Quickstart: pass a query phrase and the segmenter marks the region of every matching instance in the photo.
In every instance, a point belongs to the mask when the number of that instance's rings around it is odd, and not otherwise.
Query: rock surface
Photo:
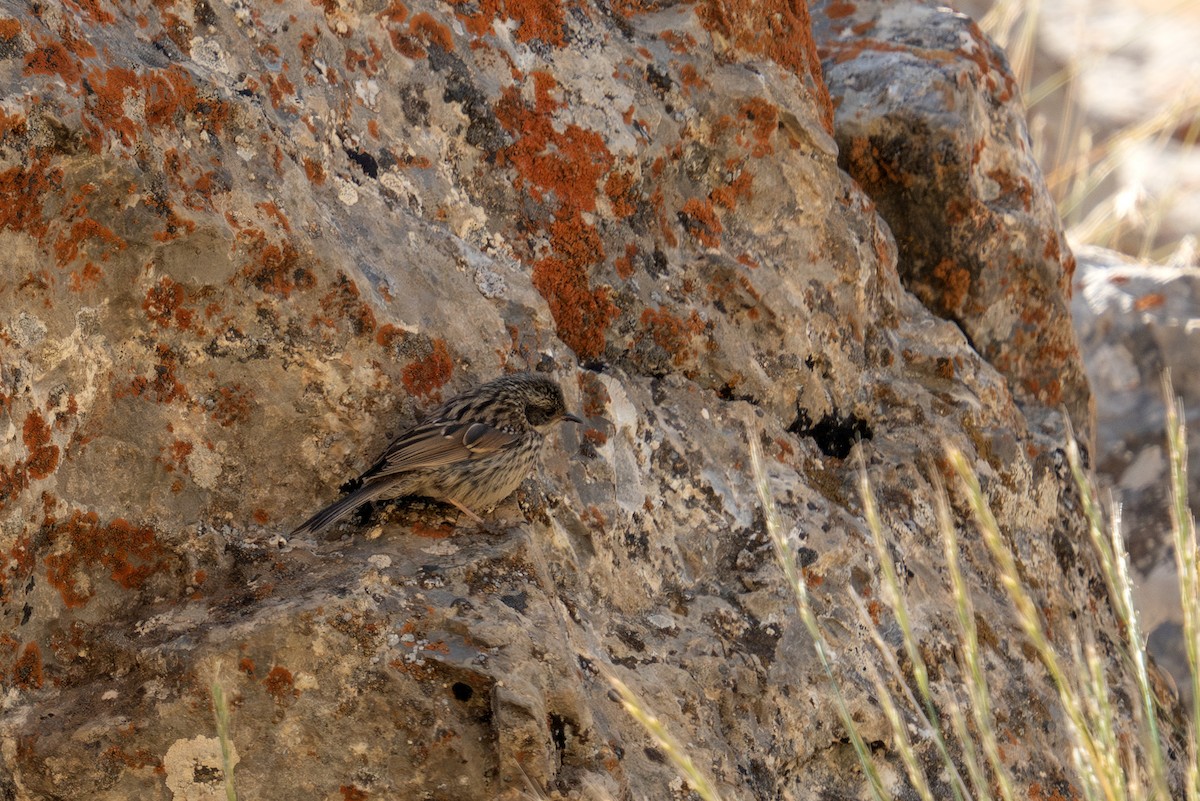
[[[890,218],[839,168],[832,109],[804,5],[706,0],[697,4],[99,2],[9,9],[0,21],[0,184],[9,200],[1,211],[0,404],[8,424],[0,470],[3,570],[3,796],[15,798],[216,797],[223,778],[213,752],[212,682],[231,699],[238,790],[247,798],[685,798],[689,794],[661,753],[611,699],[599,668],[611,667],[647,701],[729,799],[856,797],[864,786],[821,669],[774,563],[749,471],[747,436],[760,437],[851,707],[898,797],[909,792],[862,665],[877,660],[847,594],[879,597],[877,569],[861,517],[851,445],[859,438],[922,638],[948,689],[957,678],[928,478],[943,439],[969,452],[1063,647],[1085,607],[1105,643],[1117,640],[1061,469],[1062,403],[1085,429],[1087,396],[1073,344],[1061,333],[1065,251],[1014,274],[1016,255],[1060,243],[1050,212],[1034,202],[1038,223],[980,210],[974,244],[1005,255],[954,303],[902,288]],[[378,454],[391,435],[438,399],[516,367],[552,371],[589,425],[553,442],[542,470],[481,532],[432,505],[397,506],[344,529],[338,542],[288,541],[282,536]],[[1007,756],[1025,794],[1072,795],[1069,749],[1052,688],[1026,657],[982,547],[963,529]],[[942,29],[956,47],[917,49],[931,71],[978,60],[980,41],[960,22]],[[1017,123],[979,153],[983,164],[1020,162]],[[1000,340],[1042,330],[1037,347],[1020,353]],[[1031,172],[1015,191],[1037,201],[1041,186]]]
[[[1072,305],[1091,385],[1095,388],[1098,428],[1095,468],[1122,507],[1122,526],[1138,581],[1136,597],[1153,654],[1171,671],[1184,701],[1190,698],[1190,679],[1181,633],[1182,617],[1169,511],[1170,501],[1162,380],[1163,370],[1169,371],[1176,394],[1182,398],[1189,432],[1190,495],[1194,514],[1200,507],[1200,438],[1200,377],[1194,360],[1200,352],[1200,271],[1195,264],[1157,265],[1142,263],[1106,249],[1085,248],[1079,252],[1079,271]]]

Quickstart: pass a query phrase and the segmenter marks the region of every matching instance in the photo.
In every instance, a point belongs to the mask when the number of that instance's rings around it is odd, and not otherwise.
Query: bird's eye
[[[552,421],[555,415],[552,410],[535,404],[527,404],[525,410],[526,416],[529,423],[534,426],[539,426],[544,425]]]

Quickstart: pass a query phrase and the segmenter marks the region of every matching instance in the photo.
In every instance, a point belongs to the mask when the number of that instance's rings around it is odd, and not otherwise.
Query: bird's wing
[[[362,477],[372,478],[422,469],[442,467],[495,451],[516,441],[517,436],[481,423],[457,423],[431,422],[414,427],[392,443],[376,465]]]

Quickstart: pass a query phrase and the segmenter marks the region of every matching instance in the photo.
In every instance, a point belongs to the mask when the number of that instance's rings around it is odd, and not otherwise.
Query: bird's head
[[[523,374],[510,377],[516,381],[515,387],[527,422],[536,429],[543,430],[557,422],[564,420],[580,424],[584,422],[582,418],[567,411],[562,391],[559,385],[549,377],[536,374]]]

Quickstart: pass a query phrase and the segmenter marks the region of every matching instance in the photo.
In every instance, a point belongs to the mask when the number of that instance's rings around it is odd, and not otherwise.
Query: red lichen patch
[[[58,465],[60,451],[58,446],[51,444],[51,431],[38,410],[33,410],[26,418],[23,428],[23,440],[30,455],[25,463],[29,477],[34,480],[42,480],[52,474]]]
[[[25,469],[24,462],[18,460],[12,467],[0,465],[0,510],[4,507],[9,499],[16,497],[28,487],[28,475]]]
[[[27,690],[38,689],[43,685],[43,667],[40,649],[36,643],[31,642],[26,644],[21,654],[17,659],[13,668],[13,683],[16,687]]]
[[[1015,176],[1007,170],[997,168],[986,172],[986,175],[997,183],[1004,194],[1016,198],[1025,210],[1031,209],[1033,200],[1033,187],[1028,179],[1019,175]]]
[[[272,75],[265,73],[260,76],[267,88],[267,92],[273,107],[278,110],[283,108],[285,97],[291,98],[295,97],[295,87],[285,74]],[[290,113],[297,113],[298,109],[289,103],[286,110]]]
[[[610,173],[605,183],[604,188],[615,216],[622,219],[629,217],[636,212],[637,195],[634,185],[634,177],[631,172],[615,171]]]
[[[962,305],[970,292],[971,276],[969,270],[962,268],[952,259],[946,258],[939,262],[933,269],[933,277],[939,281],[943,290],[942,296],[938,301],[940,308],[952,312],[961,311]]]
[[[608,287],[591,288],[586,268],[595,258],[603,259],[603,249],[597,231],[576,215],[567,220],[555,220],[554,229],[566,229],[553,238],[568,249],[566,253],[539,260],[533,265],[532,284],[546,300],[560,338],[581,358],[593,358],[603,352],[608,325],[619,314],[616,305],[610,300]]]
[[[387,323],[379,327],[375,338],[377,343],[383,348],[390,350],[394,349],[409,338],[410,334],[405,330],[391,323]]]
[[[715,188],[710,194],[710,199],[718,205],[726,209],[731,210],[735,208],[737,201],[742,200],[749,200],[752,196],[752,176],[749,171],[743,170],[738,173],[734,179],[724,186]]]
[[[419,12],[412,18],[409,27],[412,34],[429,44],[434,44],[447,52],[453,49],[453,40],[449,29],[426,12]]]
[[[9,18],[0,18],[0,41],[11,47],[20,36],[22,31],[20,23],[17,19]]]
[[[518,41],[523,43],[538,40],[555,47],[563,47],[566,43],[564,4],[558,0],[449,0],[451,5],[461,10],[455,12],[472,36],[481,37],[491,34],[494,21],[498,18],[503,21],[513,20],[519,23],[514,35]],[[477,8],[479,13],[464,13]]]
[[[152,751],[147,748],[138,748],[131,752],[118,745],[113,745],[106,749],[102,756],[106,761],[115,765],[118,764],[126,768],[139,769],[150,767],[159,772],[163,770],[161,759]]]
[[[691,344],[693,339],[703,331],[705,327],[697,312],[692,311],[688,319],[682,320],[661,307],[657,309],[645,308],[640,321],[644,331],[639,337],[648,335],[671,356],[676,365],[682,365],[692,354]]]
[[[217,391],[214,405],[210,413],[213,419],[225,428],[238,423],[244,423],[249,419],[254,406],[254,391],[239,383],[221,385]]]
[[[148,578],[166,567],[165,553],[152,528],[134,526],[121,518],[102,526],[94,512],[84,515],[76,509],[69,520],[59,522],[49,515],[45,526],[50,544],[58,551],[45,557],[47,579],[59,592],[65,605],[70,608],[83,606],[95,593],[94,582],[86,581],[80,586],[80,575],[97,566],[107,570],[112,581],[126,589],[140,589]]]
[[[320,307],[328,316],[321,321],[333,326],[335,317],[346,321],[355,336],[369,336],[375,332],[377,325],[375,315],[369,304],[361,299],[360,292],[356,284],[344,273],[339,271],[332,289],[320,299]]]
[[[453,368],[453,363],[444,340],[435,338],[432,342],[432,351],[429,356],[406,365],[402,374],[402,383],[410,394],[426,397],[440,398],[440,388],[449,381]]]
[[[688,232],[706,247],[715,248],[720,245],[720,235],[723,231],[723,227],[713,208],[712,200],[702,201],[696,198],[692,198],[685,203],[680,213],[681,221]]]
[[[255,674],[255,664],[251,658],[247,657],[243,657],[239,662],[238,669],[250,677],[253,678]]]
[[[164,276],[159,283],[148,290],[142,306],[147,318],[161,328],[169,328],[174,320],[180,329],[186,330],[190,326],[193,315],[191,311],[182,307],[185,297],[185,289],[169,277]]]
[[[326,179],[326,174],[322,165],[318,162],[306,156],[303,161],[305,173],[311,183],[318,186],[323,185]]]
[[[369,797],[368,793],[354,785],[343,785],[339,787],[339,791],[342,795],[344,801],[366,801]]]
[[[0,228],[28,234],[40,240],[44,238],[48,229],[48,223],[43,214],[43,199],[46,194],[61,191],[63,174],[61,169],[50,167],[47,159],[40,158],[26,167],[13,167],[0,173],[0,196],[5,199],[0,205]]]
[[[822,109],[822,121],[827,131],[832,134],[833,108],[823,78],[820,60],[812,35],[808,4],[791,0],[699,0],[694,11],[704,27],[743,52],[764,57],[802,78],[809,78],[816,95],[815,99]]]
[[[637,246],[630,242],[626,247],[624,256],[615,259],[614,266],[619,277],[623,279],[627,279],[631,277],[634,271],[633,262],[633,257],[637,254],[638,250]]]
[[[300,692],[295,686],[292,673],[281,665],[275,665],[262,682],[268,694],[272,696],[276,703],[282,705],[299,696]]]
[[[697,90],[709,87],[709,82],[700,77],[699,73],[693,65],[689,64],[684,64],[680,72],[680,82],[686,91],[686,94],[690,94],[691,90]]]
[[[90,90],[85,96],[85,107],[92,117],[83,117],[83,126],[93,134],[91,144],[93,152],[99,153],[105,131],[115,133],[123,145],[130,147],[138,137],[139,128],[125,113],[126,93],[136,93],[140,88],[140,82],[136,73],[128,69],[112,67],[106,70],[94,70],[88,73],[87,82]]]
[[[173,441],[171,445],[164,448],[165,456],[160,455],[158,459],[163,465],[166,472],[173,472],[177,469],[184,473],[188,472],[187,457],[194,451],[194,444],[179,439]]]
[[[60,77],[69,87],[77,85],[81,80],[82,75],[79,61],[58,41],[46,40],[37,42],[36,48],[26,55],[24,62],[24,75],[42,74]]]
[[[550,94],[558,86],[548,73],[539,71],[530,74],[535,84],[535,104],[531,107],[525,103],[517,87],[507,87],[496,107],[497,120],[517,139],[498,154],[498,164],[514,166],[518,176],[516,187],[527,191],[539,203],[550,193],[560,206],[590,212],[595,210],[597,181],[612,167],[613,159],[600,134],[569,123],[560,133],[553,124],[553,114],[561,105]]]
[[[291,230],[289,222],[277,205],[271,202],[264,201],[256,204],[255,208],[259,209],[267,217],[273,219],[284,232],[290,232]]]
[[[560,338],[582,358],[594,357],[604,350],[606,328],[618,312],[605,287],[591,287],[589,270],[604,260],[604,249],[597,230],[582,217],[596,208],[598,182],[610,169],[614,160],[598,133],[570,124],[559,132],[552,117],[563,104],[552,95],[558,85],[550,74],[540,71],[532,73],[534,100],[532,106],[525,101],[517,87],[507,87],[496,107],[497,120],[515,137],[514,143],[497,154],[497,164],[513,166],[517,174],[513,184],[537,202],[554,208],[553,222],[533,224],[550,238],[550,254],[524,257],[533,267],[533,284],[547,301]]]
[[[848,17],[854,13],[857,8],[855,4],[841,0],[834,0],[825,7],[825,14],[830,19],[839,19]]]
[[[116,397],[123,397],[128,394],[138,397],[146,396],[152,393],[157,402],[164,403],[179,400],[186,401],[189,396],[188,391],[175,375],[179,364],[179,355],[165,343],[159,343],[156,347],[158,362],[155,366],[153,379],[142,376],[135,376],[126,387],[117,389]]]
[[[671,51],[680,54],[686,54],[695,52],[697,45],[695,38],[689,33],[672,30],[667,30],[659,33],[659,39],[666,43]]]
[[[577,381],[583,400],[582,414],[586,417],[603,417],[611,400],[608,392],[603,382],[599,380],[596,374],[591,372],[580,372]]]
[[[315,274],[301,263],[300,253],[288,242],[277,245],[266,241],[265,235],[257,229],[248,229],[239,234],[239,239],[249,240],[251,244],[250,260],[241,268],[240,273],[248,283],[265,293],[287,298],[295,291],[309,290],[317,284]]]
[[[772,104],[760,98],[752,98],[741,105],[738,112],[739,118],[749,126],[753,144],[752,154],[756,157],[761,157],[772,154],[774,150],[772,140],[778,128],[778,108]]]
[[[197,121],[202,129],[215,136],[219,136],[233,114],[234,105],[215,96],[200,93],[190,73],[178,65],[172,65],[166,69],[149,72],[142,79],[146,122],[151,128],[169,124],[179,127],[185,115]]]
[[[112,252],[124,250],[127,246],[127,242],[106,226],[90,218],[85,218],[74,221],[67,234],[61,235],[55,243],[54,250],[58,266],[65,267],[75,261],[82,247],[92,241],[100,241],[102,249],[99,255],[100,261],[108,261]],[[86,208],[80,203],[68,212],[76,216],[86,212]],[[84,269],[100,270],[97,266],[90,261],[85,264]]]

